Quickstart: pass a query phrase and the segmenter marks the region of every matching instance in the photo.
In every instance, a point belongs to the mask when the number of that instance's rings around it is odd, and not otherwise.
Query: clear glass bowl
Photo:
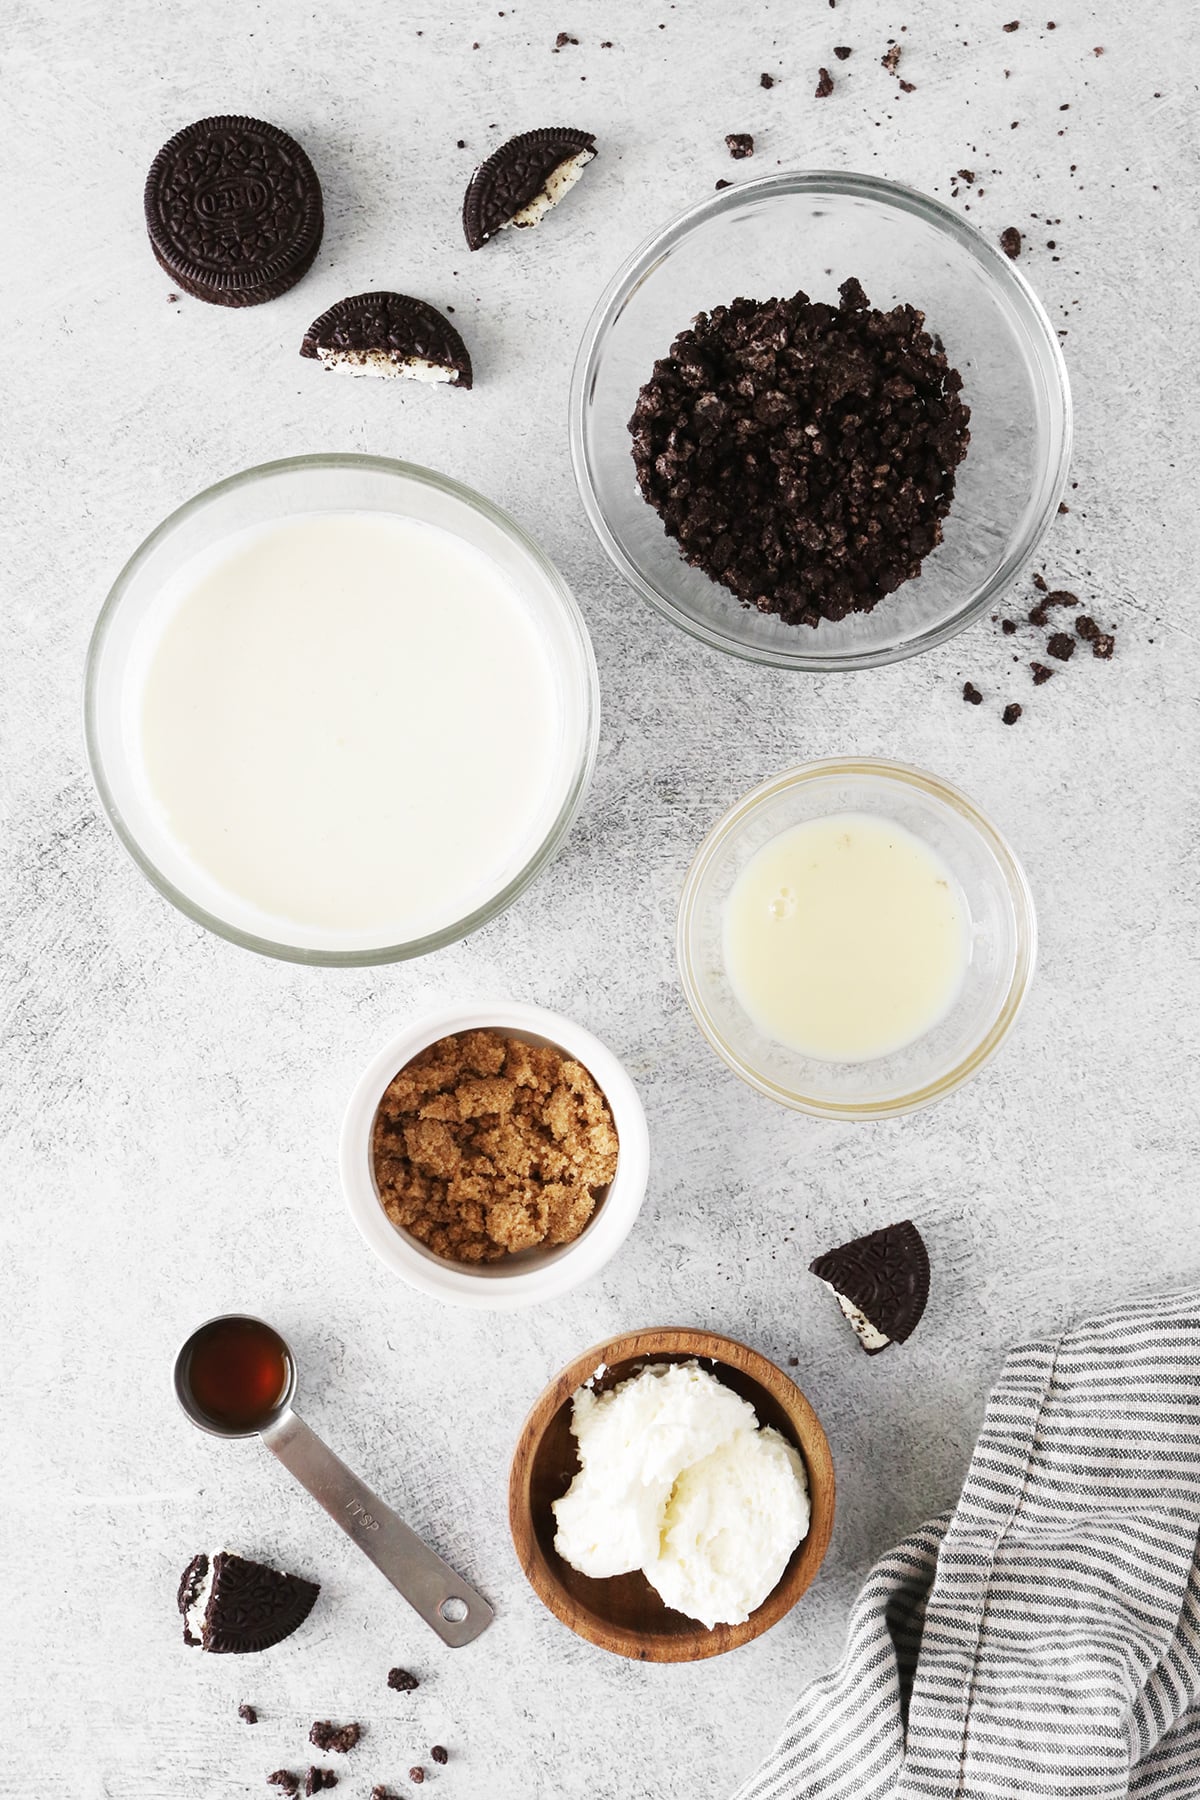
[[[90,766],[101,801],[119,839],[143,873],[172,904],[209,930],[258,953],[307,964],[366,966],[416,957],[459,939],[501,913],[554,858],[579,810],[594,768],[599,724],[599,689],[594,658],[584,619],[567,585],[541,549],[512,518],[471,489],[432,471],[386,458],[330,454],[285,459],[248,469],[202,492],[169,516],[141,545],[116,580],[98,619],[89,649],[85,686],[85,731]],[[133,721],[148,621],[169,585],[199,556],[224,537],[297,514],[386,512],[440,527],[463,539],[497,563],[530,611],[554,671],[560,721],[554,786],[545,804],[545,833],[501,888],[467,915],[413,941],[329,948],[298,927],[295,935],[264,936],[223,913],[221,892],[183,857],[148,800],[140,773]]]
[[[815,762],[790,769],[747,795],[720,820],[701,846],[686,877],[677,917],[677,957],[684,993],[703,1033],[717,1053],[751,1086],[797,1111],[833,1118],[881,1118],[919,1110],[960,1087],[994,1055],[1015,1021],[1033,973],[1037,936],[1033,901],[1023,869],[1000,833],[967,797],[942,779],[907,765],[867,758]],[[727,897],[750,857],[779,833],[804,821],[841,812],[867,812],[897,822],[928,844],[949,866],[966,901],[970,918],[970,959],[961,991],[951,1011],[924,1036],[892,1055],[866,1062],[834,1063],[807,1056],[768,1037],[756,1027],[737,1000],[724,969],[723,930]]]
[[[863,174],[816,171],[785,173],[734,185],[691,209],[641,247],[614,276],[588,324],[575,367],[570,404],[571,449],[579,489],[590,523],[615,566],[649,604],[704,643],[751,661],[819,672],[870,667],[897,661],[945,641],[994,603],[1032,557],[1058,506],[1068,473],[1071,438],[1071,402],[1063,358],[1047,314],[1014,264],[978,230],[938,201],[891,182]],[[921,573],[866,614],[799,627],[743,606],[729,591],[687,563],[636,485],[628,425],[639,390],[674,339],[697,313],[742,295],[763,299],[803,289],[814,299],[836,302],[839,283],[856,275],[873,304],[883,309],[904,301],[921,308],[963,378],[972,435],[940,546],[925,560]]]

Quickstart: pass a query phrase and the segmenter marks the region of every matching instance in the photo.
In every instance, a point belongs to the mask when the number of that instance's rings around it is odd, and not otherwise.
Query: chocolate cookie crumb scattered
[[[565,31],[560,31],[557,35],[554,48],[560,49],[569,45],[578,45],[579,41],[577,37],[573,36]]]
[[[733,185],[732,181],[726,178],[720,178],[715,183],[715,191],[721,191],[730,187]]]
[[[1042,685],[1054,675],[1055,671],[1043,663],[1034,660],[1030,665],[1032,671],[1033,683],[1036,687]]]
[[[815,97],[820,98],[828,97],[834,90],[834,81],[828,69],[822,66],[819,70],[819,76],[815,91]]]
[[[754,152],[754,140],[752,135],[748,133],[731,133],[726,135],[725,142],[731,156],[734,160],[743,160],[753,156]]]
[[[966,168],[960,168],[957,172],[957,176],[959,180],[968,185],[973,185],[976,179],[974,171]]]
[[[775,84],[775,78],[765,71],[760,76],[760,86],[764,89],[771,89]]]
[[[895,73],[898,67],[902,52],[902,47],[898,44],[892,44],[881,58],[881,65],[890,73]]]
[[[1004,709],[1002,716],[1002,722],[1006,725],[1014,725],[1022,715],[1023,709],[1019,703],[1011,702]]]
[[[1094,658],[1101,660],[1112,660],[1115,648],[1115,634],[1102,631],[1098,631],[1092,642],[1092,653]]]
[[[286,1795],[293,1796],[299,1794],[300,1782],[298,1777],[290,1771],[280,1769],[267,1776],[268,1785],[272,1785],[282,1790]]]
[[[588,1070],[555,1047],[529,1044],[496,1031],[480,1030],[445,1037],[421,1052],[396,1075],[380,1101],[373,1132],[374,1171],[380,1201],[389,1218],[440,1257],[466,1263],[490,1263],[542,1243],[564,1244],[578,1237],[592,1217],[600,1194],[617,1173],[618,1139],[607,1101]]]
[[[444,1765],[448,1763],[449,1757],[447,1749],[443,1746],[439,1745],[434,1745],[431,1749],[430,1754],[432,1759],[435,1763]]]
[[[1003,634],[1007,636],[1015,635],[1017,629],[1017,625],[1016,621],[1007,618],[1001,621],[1001,629]]]
[[[1076,640],[1066,632],[1061,631],[1052,634],[1048,640],[1046,648],[1049,655],[1060,661],[1068,662],[1074,653],[1076,645]]]
[[[310,1766],[307,1773],[304,1792],[307,1797],[338,1786],[338,1776],[330,1770],[324,1770],[315,1766]]]
[[[394,1691],[403,1692],[413,1692],[421,1685],[419,1679],[409,1671],[399,1667],[394,1667],[387,1673],[387,1686]]]
[[[370,1800],[398,1800],[398,1797],[389,1789],[382,1785],[376,1785],[371,1791]]]
[[[916,84],[902,78],[899,81],[899,87],[902,92],[907,93],[912,93],[917,91]]]
[[[742,298],[699,315],[658,362],[640,394],[629,426],[639,487],[689,561],[757,610],[809,627],[867,611],[919,571],[924,558],[942,539],[942,521],[952,504],[956,468],[967,452],[969,411],[960,398],[961,378],[926,330],[923,313],[903,303],[884,313],[872,308],[859,282],[852,278],[841,284],[839,307],[811,301],[806,293],[760,301]]]
[[[1032,581],[1035,588],[1042,593],[1046,593],[1049,589],[1044,577],[1039,573],[1034,573],[1032,577]]]
[[[852,54],[852,47],[844,45],[839,45],[834,47],[833,53],[838,60],[843,61],[847,60]]]
[[[310,1727],[309,1740],[316,1747],[325,1752],[332,1751],[342,1754],[348,1753],[360,1741],[361,1727],[357,1722],[338,1727],[327,1721],[317,1721]]]
[[[238,1708],[238,1716],[245,1723],[253,1725],[259,1721],[256,1709],[247,1703],[241,1703]]]
[[[999,241],[1004,253],[1012,260],[1016,260],[1020,255],[1022,247],[1022,237],[1020,231],[1014,226],[1008,226],[1001,232]]]
[[[413,1766],[408,1773],[408,1777],[411,1783],[415,1785],[420,1785],[424,1783],[425,1779],[425,1771],[423,1767],[419,1766]]]
[[[1069,514],[1070,509],[1064,501],[1060,501],[1057,511],[1060,516]],[[1047,247],[1053,249],[1055,246],[1055,240],[1048,240]]]
[[[1019,20],[1015,20],[1006,23],[1002,26],[1002,30],[1006,33],[1011,33],[1016,32],[1019,28]]]
[[[968,681],[963,684],[962,697],[965,702],[976,706],[982,703],[983,694],[972,682]]]

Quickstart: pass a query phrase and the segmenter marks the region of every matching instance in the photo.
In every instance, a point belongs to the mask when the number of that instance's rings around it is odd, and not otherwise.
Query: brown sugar
[[[608,1102],[588,1071],[554,1047],[532,1045],[497,1031],[479,1030],[446,1037],[417,1054],[394,1078],[381,1099],[373,1130],[373,1159],[377,1191],[388,1217],[443,1259],[469,1263],[492,1262],[542,1244],[566,1244],[579,1236],[591,1218],[601,1191],[615,1176],[619,1143]]]

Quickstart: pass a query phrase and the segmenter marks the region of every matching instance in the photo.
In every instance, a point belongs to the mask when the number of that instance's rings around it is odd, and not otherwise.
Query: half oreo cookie
[[[830,1287],[839,1306],[868,1354],[878,1354],[891,1342],[905,1342],[921,1320],[928,1298],[930,1283],[929,1256],[919,1230],[908,1219],[849,1242],[818,1257],[810,1266],[811,1272]]]
[[[349,297],[332,306],[308,327],[299,354],[318,360],[328,369],[342,369],[354,375],[398,378],[470,388],[472,384],[472,361],[460,335],[439,310],[418,298],[382,290]]]
[[[527,132],[510,139],[474,170],[464,198],[463,225],[468,248],[477,250],[502,228],[534,228],[577,182],[584,168],[596,155],[594,134],[571,128],[555,127]]]
[[[159,263],[180,290],[210,303],[234,308],[256,305],[278,297],[295,285],[312,265],[323,235],[323,204],[319,180],[304,150],[285,132],[270,123],[239,116],[217,116],[198,121],[173,136],[156,155],[145,184],[144,209],[151,246]]]
[[[225,1551],[201,1553],[194,1557],[182,1574],[177,1595],[178,1608],[184,1620],[183,1633],[184,1643],[210,1652],[239,1654],[262,1651],[290,1636],[309,1615],[319,1592],[318,1584]]]

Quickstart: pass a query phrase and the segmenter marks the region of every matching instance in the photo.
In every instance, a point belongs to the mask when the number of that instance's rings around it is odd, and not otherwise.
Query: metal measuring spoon
[[[208,1320],[189,1336],[175,1357],[174,1390],[182,1410],[196,1427],[224,1439],[258,1436],[449,1647],[462,1647],[477,1638],[493,1620],[493,1609],[348,1468],[294,1411],[292,1404],[297,1383],[295,1358],[285,1340],[271,1327],[251,1316],[232,1314]],[[244,1326],[246,1341],[257,1338],[262,1354],[277,1353],[278,1371],[271,1393],[249,1391],[236,1406],[207,1408],[193,1386],[194,1361],[214,1339],[214,1327],[230,1326],[229,1338]]]

